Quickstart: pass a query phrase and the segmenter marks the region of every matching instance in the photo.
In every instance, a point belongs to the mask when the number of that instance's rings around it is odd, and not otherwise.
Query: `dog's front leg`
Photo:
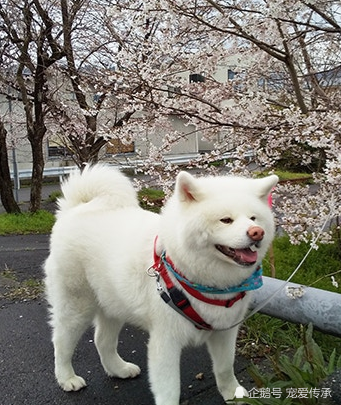
[[[227,331],[219,331],[213,332],[207,342],[208,349],[213,362],[213,370],[215,375],[217,386],[225,401],[232,400],[235,396],[236,388],[240,386],[234,374],[235,346],[238,328],[236,327]],[[244,395],[247,396],[247,392],[244,388]]]
[[[156,405],[179,405],[180,397],[180,368],[181,344],[170,334],[164,331],[158,330],[154,330],[150,335],[150,339],[148,345],[148,355],[149,377],[152,393],[153,393]]]

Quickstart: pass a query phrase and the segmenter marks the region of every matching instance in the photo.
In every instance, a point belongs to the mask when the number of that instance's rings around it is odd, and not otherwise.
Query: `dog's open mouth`
[[[236,262],[237,263],[244,266],[250,266],[256,263],[257,261],[258,255],[255,244],[247,248],[239,249],[234,249],[227,246],[221,245],[215,245],[216,249],[226,256],[230,258]]]

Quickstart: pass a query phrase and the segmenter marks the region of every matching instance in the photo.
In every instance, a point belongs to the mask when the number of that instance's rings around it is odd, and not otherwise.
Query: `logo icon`
[[[243,398],[245,395],[244,388],[242,386],[238,386],[235,391],[235,397],[236,399]]]

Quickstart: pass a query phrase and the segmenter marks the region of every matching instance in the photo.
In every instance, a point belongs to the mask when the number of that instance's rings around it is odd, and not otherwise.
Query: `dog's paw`
[[[123,366],[118,370],[117,371],[116,369],[114,373],[107,373],[112,377],[117,377],[123,379],[135,378],[136,377],[141,373],[141,371],[140,367],[134,364],[129,362],[125,362]]]
[[[81,389],[86,386],[86,382],[85,381],[82,377],[75,375],[72,377],[63,382],[59,382],[60,385],[63,390],[68,392],[73,391],[77,391]]]

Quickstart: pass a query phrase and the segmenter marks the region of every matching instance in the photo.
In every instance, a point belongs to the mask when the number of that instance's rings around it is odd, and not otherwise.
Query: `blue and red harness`
[[[177,312],[194,324],[196,328],[208,331],[215,329],[201,317],[193,307],[184,292],[178,288],[176,286],[169,274],[172,274],[184,290],[193,297],[208,304],[227,308],[231,308],[234,304],[245,297],[247,291],[255,290],[262,286],[262,269],[260,265],[249,278],[243,281],[240,285],[228,287],[224,289],[219,289],[194,283],[191,282],[180,273],[175,267],[171,260],[164,250],[159,257],[156,252],[156,240],[155,238],[154,249],[154,263],[151,268],[156,279],[157,285],[157,290],[159,291],[161,298]],[[232,299],[223,299],[209,298],[201,293],[220,295],[218,294],[237,293]],[[167,292],[162,286],[159,278],[163,279]]]

